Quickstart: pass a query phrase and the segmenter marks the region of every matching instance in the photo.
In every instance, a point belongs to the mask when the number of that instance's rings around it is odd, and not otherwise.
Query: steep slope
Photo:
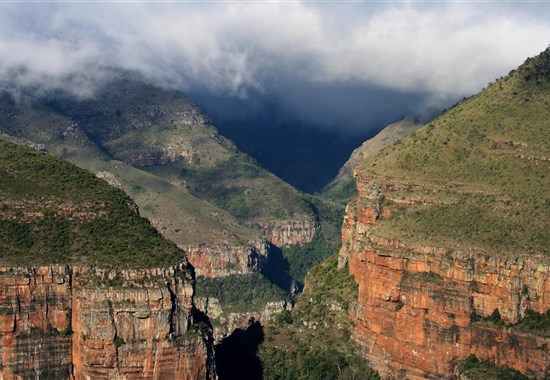
[[[93,99],[77,100],[63,96],[58,98],[51,96],[47,103],[49,107],[77,122],[82,130],[112,158],[156,175],[200,198],[205,199],[228,211],[243,222],[265,229],[269,226],[274,226],[273,244],[283,245],[294,242],[278,231],[278,227],[288,222],[304,222],[306,230],[312,229],[314,222],[311,212],[303,201],[300,193],[290,186],[261,168],[250,158],[237,150],[231,142],[220,135],[201,111],[178,91],[162,89],[148,82],[137,74],[116,70],[114,79],[103,86]],[[297,237],[300,243],[308,241],[307,231],[303,237]]]
[[[260,243],[249,244],[250,241],[260,242],[261,238],[259,233],[242,225],[228,213],[155,176],[113,159],[98,145],[89,138],[87,134],[75,121],[51,111],[51,109],[28,102],[13,102],[7,95],[1,103],[0,122],[0,130],[10,135],[31,140],[42,144],[43,148],[76,164],[94,172],[112,184],[125,190],[138,204],[142,214],[150,219],[160,232],[183,248],[188,248],[190,257],[195,253],[194,247],[207,246],[215,252],[225,252],[227,247],[235,247],[242,255],[230,256],[228,260],[247,261],[247,257],[253,253],[253,246]],[[205,272],[209,271],[208,265],[204,265]],[[239,269],[246,271],[248,267],[244,266]],[[212,231],[204,235],[203,231]]]
[[[136,205],[121,191],[111,187],[90,173],[51,155],[0,140],[0,358],[0,377],[5,378],[133,378],[167,377],[181,379],[202,379],[214,377],[211,338],[194,321],[196,312],[193,306],[194,278],[184,253],[164,238],[144,219],[139,216]]]
[[[258,355],[262,363],[264,379],[297,379],[301,380],[334,379],[349,379],[380,380],[379,375],[369,367],[365,361],[355,353],[355,348],[350,338],[352,326],[347,314],[354,307],[357,296],[357,286],[350,275],[344,271],[337,271],[337,256],[335,254],[313,267],[308,273],[304,293],[291,312],[285,311],[275,317],[273,322],[264,329],[264,337]]]
[[[198,274],[211,277],[248,273],[261,269],[267,262],[269,249],[264,239],[279,247],[308,243],[319,228],[319,218],[312,209],[309,200],[293,188],[261,168],[247,156],[239,152],[231,142],[219,135],[200,110],[180,93],[161,88],[135,73],[112,69],[109,76],[92,99],[76,99],[61,93],[54,93],[40,99],[33,98],[15,102],[7,95],[2,96],[0,111],[0,132],[42,144],[51,152],[94,172],[124,190],[135,200],[144,216],[148,217],[161,233],[185,249]]]
[[[390,145],[419,128],[421,124],[415,117],[408,117],[387,126],[375,136],[366,141],[359,147],[353,151],[350,157],[342,167],[335,178],[324,187],[321,193],[324,197],[346,204],[356,195],[356,190],[354,178],[354,172],[358,165],[365,160],[374,155],[384,148]]]
[[[362,163],[357,171],[358,197],[348,206],[343,228],[343,246],[340,253],[340,267],[348,266],[359,286],[358,305],[350,314],[355,326],[353,337],[363,355],[383,375],[399,378],[420,379],[450,376],[457,363],[472,354],[488,363],[508,366],[534,377],[543,378],[550,371],[550,363],[546,348],[549,343],[544,313],[549,309],[550,237],[550,127],[550,48],[497,81],[479,94],[463,101],[427,125]]]

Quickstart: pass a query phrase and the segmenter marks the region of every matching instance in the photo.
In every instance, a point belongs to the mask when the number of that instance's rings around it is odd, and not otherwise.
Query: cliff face
[[[546,327],[550,306],[550,233],[548,188],[550,184],[548,157],[550,149],[549,109],[540,105],[550,102],[550,48],[477,94],[462,101],[432,121],[360,164],[355,173],[358,195],[348,207],[343,229],[343,245],[340,255],[340,268],[347,264],[359,287],[358,304],[350,313],[355,325],[353,337],[370,363],[383,374],[391,377],[416,379],[450,377],[453,373],[453,363],[474,355],[488,365],[507,366],[539,379],[547,376],[550,371],[548,351],[550,332]]]
[[[213,360],[206,337],[199,331],[193,331],[192,300],[193,291],[190,272],[183,266],[160,269],[108,271],[86,267],[57,265],[48,267],[14,268],[0,268],[0,298],[2,305],[0,323],[1,361],[0,377],[7,379],[36,377],[61,379],[110,378],[152,378],[197,379],[214,378]]]
[[[276,315],[285,310],[292,311],[292,305],[284,300],[268,302],[262,310],[245,312],[224,312],[217,298],[201,297],[195,300],[196,307],[207,315],[212,320],[216,322],[213,324],[214,336],[214,340],[218,343],[238,329],[245,329],[249,327],[251,323],[258,322],[263,326],[268,325],[274,315]]]
[[[309,243],[313,238],[319,226],[310,218],[305,215],[292,220],[278,220],[260,223],[262,234],[268,241],[279,247],[283,247],[293,245],[303,245]]]
[[[489,322],[475,320],[491,315],[497,308],[503,321],[508,324],[516,323],[524,317],[527,309],[542,313],[550,308],[550,260],[542,255],[491,256],[474,249],[466,251],[457,250],[452,247],[425,245],[403,239],[389,239],[376,236],[375,228],[378,223],[392,218],[391,211],[383,205],[382,199],[392,198],[393,185],[381,178],[364,177],[360,175],[358,179],[359,194],[355,205],[348,206],[343,228],[343,246],[340,253],[339,267],[348,266],[359,286],[358,304],[351,309],[350,316],[355,325],[353,337],[363,356],[382,374],[397,378],[421,379],[448,376],[452,374],[454,360],[460,360],[472,354],[498,365],[505,365],[541,379],[550,369],[550,357],[545,349],[550,343],[550,339],[532,334],[519,332],[509,327],[499,327]]]
[[[219,245],[214,247],[204,246],[197,246],[181,247],[186,251],[188,259],[194,265],[196,276],[213,277],[222,277],[234,274],[241,274],[250,273],[254,271],[259,271],[267,260],[269,251],[269,245],[264,241],[254,242],[247,246],[241,246]]]

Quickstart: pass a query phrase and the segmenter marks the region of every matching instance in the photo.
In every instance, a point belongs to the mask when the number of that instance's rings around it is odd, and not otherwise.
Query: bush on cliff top
[[[471,379],[496,380],[529,380],[529,378],[521,373],[508,367],[504,367],[496,366],[486,361],[481,361],[474,355],[470,355],[465,359],[457,364],[461,374],[466,376]]]
[[[224,277],[212,278],[198,277],[196,284],[196,296],[201,297],[218,298],[222,309],[225,313],[236,312],[241,312],[260,311],[270,302],[283,300],[290,301],[290,297],[281,289],[272,283],[261,274],[255,272],[250,274],[238,275],[232,275]]]

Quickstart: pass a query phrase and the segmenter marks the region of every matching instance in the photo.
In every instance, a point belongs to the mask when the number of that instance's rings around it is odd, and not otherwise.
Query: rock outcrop
[[[213,321],[214,338],[217,343],[221,342],[225,338],[238,329],[245,329],[249,327],[251,323],[258,322],[264,326],[270,323],[273,316],[285,310],[292,310],[292,304],[283,300],[268,302],[262,310],[245,312],[225,312],[221,306],[219,300],[213,297],[200,297],[195,299],[195,306]]]
[[[182,265],[163,269],[131,270],[105,270],[81,266],[54,265],[28,268],[0,268],[0,379],[32,378],[79,379],[93,378],[158,379],[162,378],[185,379],[206,379],[215,377],[211,344],[205,334],[193,326],[192,281],[190,271]]]
[[[319,227],[317,223],[316,223],[306,216],[301,217],[297,217],[291,220],[276,220],[260,223],[262,234],[266,239],[278,247],[283,247],[293,245],[303,245],[309,243],[312,239]]]
[[[350,316],[355,325],[353,337],[365,359],[385,377],[414,379],[441,378],[452,374],[454,361],[463,359],[471,354],[495,364],[510,367],[541,379],[550,371],[550,356],[546,349],[550,343],[550,339],[531,332],[521,332],[510,326],[524,318],[527,310],[543,313],[550,308],[550,259],[538,254],[506,256],[488,255],[477,249],[457,250],[452,247],[424,245],[403,240],[382,238],[375,235],[374,228],[381,220],[393,217],[383,205],[382,199],[392,197],[392,186],[387,186],[386,179],[367,177],[360,174],[358,180],[359,193],[355,204],[348,206],[343,228],[343,244],[340,254],[339,268],[348,267],[359,287],[358,303],[350,310]],[[482,319],[493,314],[496,309],[507,328]]]
[[[213,277],[223,277],[235,274],[243,274],[260,271],[268,258],[269,250],[269,245],[264,241],[258,241],[256,242],[251,242],[248,246],[244,245],[239,246],[225,245],[217,245],[213,247],[204,245],[181,247],[187,254],[188,260],[194,265],[196,276]]]

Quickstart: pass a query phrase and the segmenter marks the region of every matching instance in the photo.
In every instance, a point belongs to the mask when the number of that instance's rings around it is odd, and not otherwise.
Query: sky
[[[476,93],[494,79],[506,74],[526,59],[544,50],[550,44],[550,3],[481,1],[457,2],[358,2],[302,1],[188,2],[0,2],[0,85],[15,93],[24,89],[39,93],[58,88],[68,89],[77,96],[90,97],[106,77],[104,67],[121,67],[140,71],[167,86],[179,89],[203,106],[219,123],[252,120],[269,111],[274,118],[302,121],[320,127],[351,131],[374,130],[405,115],[428,115],[447,107],[461,98]]]

